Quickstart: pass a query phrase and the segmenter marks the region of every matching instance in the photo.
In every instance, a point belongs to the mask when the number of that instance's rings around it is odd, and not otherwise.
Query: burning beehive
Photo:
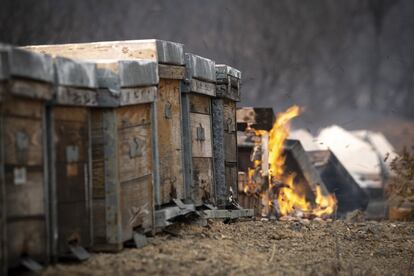
[[[242,188],[246,193],[255,194],[260,197],[262,205],[261,216],[283,216],[322,217],[331,215],[335,211],[336,205],[336,200],[334,195],[328,194],[324,185],[317,173],[313,171],[311,167],[306,164],[310,164],[309,160],[304,159],[304,155],[289,159],[296,160],[296,164],[287,166],[289,148],[287,148],[286,141],[288,136],[291,120],[300,114],[300,108],[294,105],[285,112],[278,114],[275,123],[270,131],[262,130],[255,130],[248,126],[245,132],[252,137],[251,140],[254,141],[254,148],[251,156],[252,166],[248,168],[246,185]],[[294,149],[291,154],[297,154],[301,150]],[[263,152],[267,152],[268,156],[264,155]]]

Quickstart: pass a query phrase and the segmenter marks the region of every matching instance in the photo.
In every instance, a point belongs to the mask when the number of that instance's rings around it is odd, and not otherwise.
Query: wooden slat
[[[6,181],[6,194],[7,218],[37,215],[43,215],[45,211],[44,186],[43,182],[44,180],[42,167],[36,171],[28,171],[26,166],[26,183],[18,185],[14,185],[14,175],[13,166],[6,167],[5,177]]]
[[[119,170],[119,177],[121,182],[128,181],[144,176],[152,174],[152,164],[151,133],[151,125],[144,125],[123,129],[119,129],[118,146]]]
[[[27,79],[14,79],[10,81],[8,93],[15,95],[20,96],[37,99],[41,99],[48,100],[52,99],[53,93],[53,89],[52,84],[29,80]]]
[[[150,175],[146,177],[121,183],[121,192],[120,196],[121,202],[121,208],[120,208],[122,220],[122,240],[125,241],[132,238],[133,230],[135,228],[140,228],[144,231],[150,230],[153,224],[152,218],[153,216],[152,179]]]
[[[176,80],[171,80],[161,79],[156,103],[157,107],[158,148],[159,155],[160,187],[160,203],[165,204],[171,202],[172,198],[176,197],[181,199],[184,198],[184,186],[183,171],[182,150],[181,133],[182,127],[181,123],[180,88],[180,82]]]
[[[229,194],[230,187],[231,187],[233,192],[232,194],[234,199],[237,199],[238,195],[238,179],[237,164],[235,163],[227,163],[225,166],[225,180],[228,193]]]
[[[228,162],[237,162],[237,142],[236,133],[234,132],[232,133],[224,133],[224,143],[225,161]]]
[[[4,120],[4,138],[5,160],[6,164],[24,165],[43,165],[43,159],[42,122],[39,120],[34,120],[18,117],[6,117]],[[32,106],[28,106],[29,109]]]
[[[180,79],[178,80],[184,79],[185,75],[185,67],[183,66],[177,66],[169,65],[159,64],[159,77],[163,79]]]
[[[190,104],[190,112],[195,113],[207,114],[211,114],[211,98],[207,96],[203,95],[194,94],[190,94],[189,96]]]
[[[214,186],[213,175],[212,158],[193,158],[193,176],[192,199],[196,206],[202,205],[205,202],[214,202]]]
[[[150,104],[140,105],[128,106],[115,109],[117,114],[117,119],[116,123],[118,129],[122,129],[140,125],[150,124],[151,121],[150,110],[151,107]]]
[[[223,115],[224,130],[228,132],[232,132],[236,131],[236,104],[235,102],[230,100],[224,99],[223,101],[224,117]]]
[[[192,157],[212,157],[212,143],[211,120],[211,116],[202,114],[190,113],[190,121],[192,140]]]
[[[33,219],[28,218],[28,219],[11,222],[8,223],[7,228],[7,234],[8,238],[7,242],[8,260],[9,266],[15,266],[19,264],[22,254],[28,255],[32,258],[39,262],[48,262],[47,251],[47,245],[46,224],[43,218]]]

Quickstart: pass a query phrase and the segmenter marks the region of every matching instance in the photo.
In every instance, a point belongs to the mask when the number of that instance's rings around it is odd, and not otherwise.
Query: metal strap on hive
[[[183,88],[183,92],[193,92],[207,95],[212,96],[216,96],[215,89],[216,77],[215,66],[215,62],[209,59],[205,58],[192,54],[186,53],[185,57],[186,63],[186,84]]]

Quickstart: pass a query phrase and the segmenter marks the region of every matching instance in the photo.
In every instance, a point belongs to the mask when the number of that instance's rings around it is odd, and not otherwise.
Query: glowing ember
[[[301,109],[297,106],[292,106],[286,111],[278,114],[276,121],[270,131],[247,129],[261,139],[255,140],[255,146],[251,158],[253,164],[253,168],[249,168],[248,175],[248,182],[244,189],[245,193],[260,195],[262,203],[262,216],[268,216],[275,213],[281,216],[288,215],[302,215],[323,217],[332,214],[336,208],[336,199],[334,195],[324,195],[320,187],[316,186],[314,202],[308,200],[302,184],[296,182],[296,174],[285,172],[285,164],[286,158],[283,147],[286,140],[289,134],[291,120],[299,115]],[[263,141],[267,142],[268,138],[268,159],[266,165],[266,160],[261,159],[263,147]]]

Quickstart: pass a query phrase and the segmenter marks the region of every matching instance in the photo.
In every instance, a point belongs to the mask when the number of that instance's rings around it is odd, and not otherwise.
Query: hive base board
[[[245,217],[253,217],[254,215],[254,210],[252,209],[243,209],[231,210],[219,209],[216,209],[212,210],[205,210],[199,211],[200,216],[207,219],[233,219]]]
[[[155,211],[155,228],[158,230],[169,225],[174,224],[170,221],[174,218],[188,214],[192,212],[195,212],[195,208],[193,204],[183,204],[180,206],[173,206],[164,208],[160,210]]]

